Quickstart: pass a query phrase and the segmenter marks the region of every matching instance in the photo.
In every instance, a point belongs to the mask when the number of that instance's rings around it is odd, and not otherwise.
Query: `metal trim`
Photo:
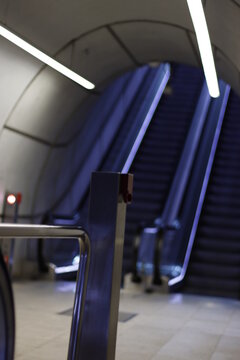
[[[76,286],[71,329],[68,353],[68,360],[76,359],[76,339],[78,339],[82,329],[82,324],[87,284],[89,270],[90,256],[90,240],[88,234],[81,228],[76,228],[60,226],[36,225],[0,224],[0,237],[11,238],[66,238],[77,238],[79,242],[79,248],[80,258]]]

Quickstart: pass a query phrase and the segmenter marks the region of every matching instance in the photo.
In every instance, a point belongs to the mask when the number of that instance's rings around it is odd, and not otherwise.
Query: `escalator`
[[[203,77],[202,73],[199,69],[181,65],[172,65],[170,87],[163,96],[158,106],[130,170],[134,175],[134,186],[133,201],[127,212],[123,266],[123,271],[126,273],[133,270],[133,247],[134,239],[140,227],[152,225],[155,218],[159,217],[164,207],[175,172],[193,116],[200,93],[203,82]]]
[[[201,91],[203,83],[203,75],[201,70],[197,68],[182,65],[172,64],[170,85],[164,92],[146,132],[129,172],[134,174],[134,196],[132,205],[128,209],[125,236],[123,267],[124,273],[131,272],[133,268],[133,243],[139,226],[152,224],[155,218],[161,214],[167,198],[170,188],[192,120]],[[146,73],[145,80],[142,84],[141,89],[122,123],[116,136],[113,140],[110,148],[99,167],[100,171],[120,171],[123,169],[121,160],[122,154],[129,150],[124,143],[131,143],[131,136],[135,136],[141,126],[141,119],[137,120],[137,114],[141,113],[143,102],[147,103],[153,99],[148,94],[149,90],[156,78],[158,69],[149,69]],[[81,204],[79,217],[81,224],[85,224],[84,220],[87,216],[87,195]],[[61,219],[58,220],[56,224],[60,224]],[[72,260],[75,255],[70,255]]]
[[[239,219],[240,213],[240,126],[239,118],[240,114],[240,104],[239,97],[232,92],[230,95],[221,133],[210,178],[196,235],[183,287],[184,292],[236,298],[240,297],[240,223]]]
[[[156,90],[151,91],[151,88],[156,81],[159,76],[158,70],[150,67],[145,67],[145,73],[141,83],[139,87],[139,90],[135,98],[132,102],[122,120],[118,130],[109,147],[107,152],[98,167],[97,171],[102,171],[106,172],[110,171],[121,172],[125,158],[127,155],[129,150],[129,146],[132,142],[132,138],[128,139],[129,135],[134,131],[134,136],[141,126],[142,117],[141,113],[143,102],[151,102],[153,94],[150,92],[155,92]],[[79,212],[82,223],[86,223],[88,213],[89,193],[89,187],[86,192],[84,197],[81,199],[79,207]]]
[[[123,78],[121,78],[111,87],[112,91],[107,90],[107,92],[98,106],[98,113],[94,112],[95,116],[99,116],[102,124],[97,133],[105,133],[102,142],[106,137],[110,138],[108,146],[102,146],[101,142],[97,144],[97,148],[93,157],[98,157],[98,164],[90,165],[91,171],[95,170],[108,172],[109,171],[120,172],[128,154],[129,149],[142,123],[145,114],[156,95],[160,86],[164,86],[169,76],[165,79],[165,74],[170,73],[168,64],[164,64],[157,68],[143,67],[134,72],[129,74],[122,87]],[[44,253],[41,257],[41,248],[39,259],[43,259],[52,264],[54,271],[58,270],[60,275],[58,277],[65,278],[65,270],[68,267],[73,269],[77,268],[78,254],[78,242],[72,239],[68,242],[64,242],[60,238],[50,242],[44,241]],[[60,215],[53,216],[50,214],[43,219],[44,224],[65,225],[84,225],[87,229],[88,223],[87,221],[88,217],[90,179],[88,179],[88,172],[86,172],[86,179],[84,179],[87,184],[84,193],[81,186],[79,204],[74,215],[68,217],[64,217]],[[109,107],[108,103],[113,103],[111,96],[115,96],[116,88],[122,89],[115,100],[115,104],[106,120],[102,113],[101,108]],[[92,149],[96,144],[98,139],[95,138],[88,147]],[[89,143],[89,136],[85,135],[85,143]],[[75,275],[76,271],[74,270],[70,272],[70,277]],[[92,156],[88,154],[85,159],[87,164],[89,162],[87,158]],[[66,278],[69,278],[68,269],[66,273]],[[43,268],[41,263],[45,261],[40,261],[41,267]],[[84,174],[84,169],[80,171]],[[60,272],[62,267],[63,273]],[[104,121],[100,118],[104,117]],[[72,268],[73,263],[75,264]]]
[[[138,93],[121,124],[120,128],[110,147],[108,152],[104,158],[101,165],[99,170],[104,171],[115,171],[122,172],[124,154],[130,152],[127,148],[131,142],[127,138],[132,131],[135,131],[134,137],[140,126],[141,126],[142,116],[141,112],[143,103],[146,102],[151,102],[154,94],[149,94],[151,87],[156,80],[159,75],[160,71],[155,68],[148,68],[145,76],[142,82]]]

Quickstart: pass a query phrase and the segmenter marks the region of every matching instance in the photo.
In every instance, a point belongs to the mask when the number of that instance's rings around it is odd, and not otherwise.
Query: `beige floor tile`
[[[218,352],[215,352],[211,358],[210,360],[239,360],[240,357],[239,354],[234,354],[236,355],[230,354],[226,354]]]
[[[203,320],[195,319],[191,319],[185,324],[184,328],[189,329],[193,329],[202,331],[203,333],[217,335],[221,335],[225,332],[228,325],[228,322],[214,321]]]
[[[121,290],[120,301],[120,311],[138,313],[135,317],[127,322],[118,324],[116,355],[116,360],[226,360],[240,360],[240,303],[232,300],[177,294],[167,294],[161,289],[150,295],[143,292],[141,287],[128,282],[126,289]],[[14,284],[14,292],[16,305],[17,335],[15,360],[56,360],[66,359],[71,323],[71,316],[58,315],[73,306],[75,283],[36,281],[34,282],[18,283]]]
[[[198,331],[194,329],[184,329],[179,332],[165,345],[161,349],[158,354],[160,358],[161,354],[164,360],[165,355],[167,356],[178,357],[178,359],[191,360],[207,360],[211,357],[215,350],[217,344],[219,340],[219,336],[215,335],[207,334],[201,331]]]
[[[240,360],[240,344],[239,337],[223,335],[220,340],[217,346],[216,351],[230,356],[238,356]]]

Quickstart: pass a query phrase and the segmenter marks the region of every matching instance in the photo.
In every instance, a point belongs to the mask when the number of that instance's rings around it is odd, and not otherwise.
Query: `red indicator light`
[[[7,265],[8,265],[9,257],[6,255],[4,255],[4,260]]]
[[[14,205],[16,202],[16,196],[12,194],[9,194],[7,197],[7,203],[10,205]]]
[[[17,204],[20,204],[22,200],[22,194],[21,193],[17,193],[16,200]]]

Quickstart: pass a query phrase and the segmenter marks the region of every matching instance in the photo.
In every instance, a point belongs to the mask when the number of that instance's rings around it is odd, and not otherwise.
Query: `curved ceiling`
[[[201,66],[195,36],[185,0],[139,0],[114,2],[109,0],[68,0],[23,0],[19,1],[3,0],[0,4],[0,23],[4,25],[37,47],[96,84],[96,92],[88,92],[6,41],[0,37],[0,74],[1,78],[0,89],[1,96],[0,121],[1,130],[0,141],[2,164],[0,168],[0,186],[3,193],[9,186],[25,193],[22,212],[26,214],[38,212],[33,195],[46,168],[51,168],[48,161],[52,161],[52,169],[59,168],[67,161],[62,151],[50,156],[53,147],[69,140],[85,120],[85,114],[90,105],[94,103],[106,85],[116,76],[139,65],[152,62],[175,61],[197,66]],[[215,58],[218,75],[240,93],[240,0],[205,0],[204,4]],[[50,188],[55,184],[49,180]],[[68,152],[67,159],[72,155]],[[46,208],[50,205],[46,202]]]

